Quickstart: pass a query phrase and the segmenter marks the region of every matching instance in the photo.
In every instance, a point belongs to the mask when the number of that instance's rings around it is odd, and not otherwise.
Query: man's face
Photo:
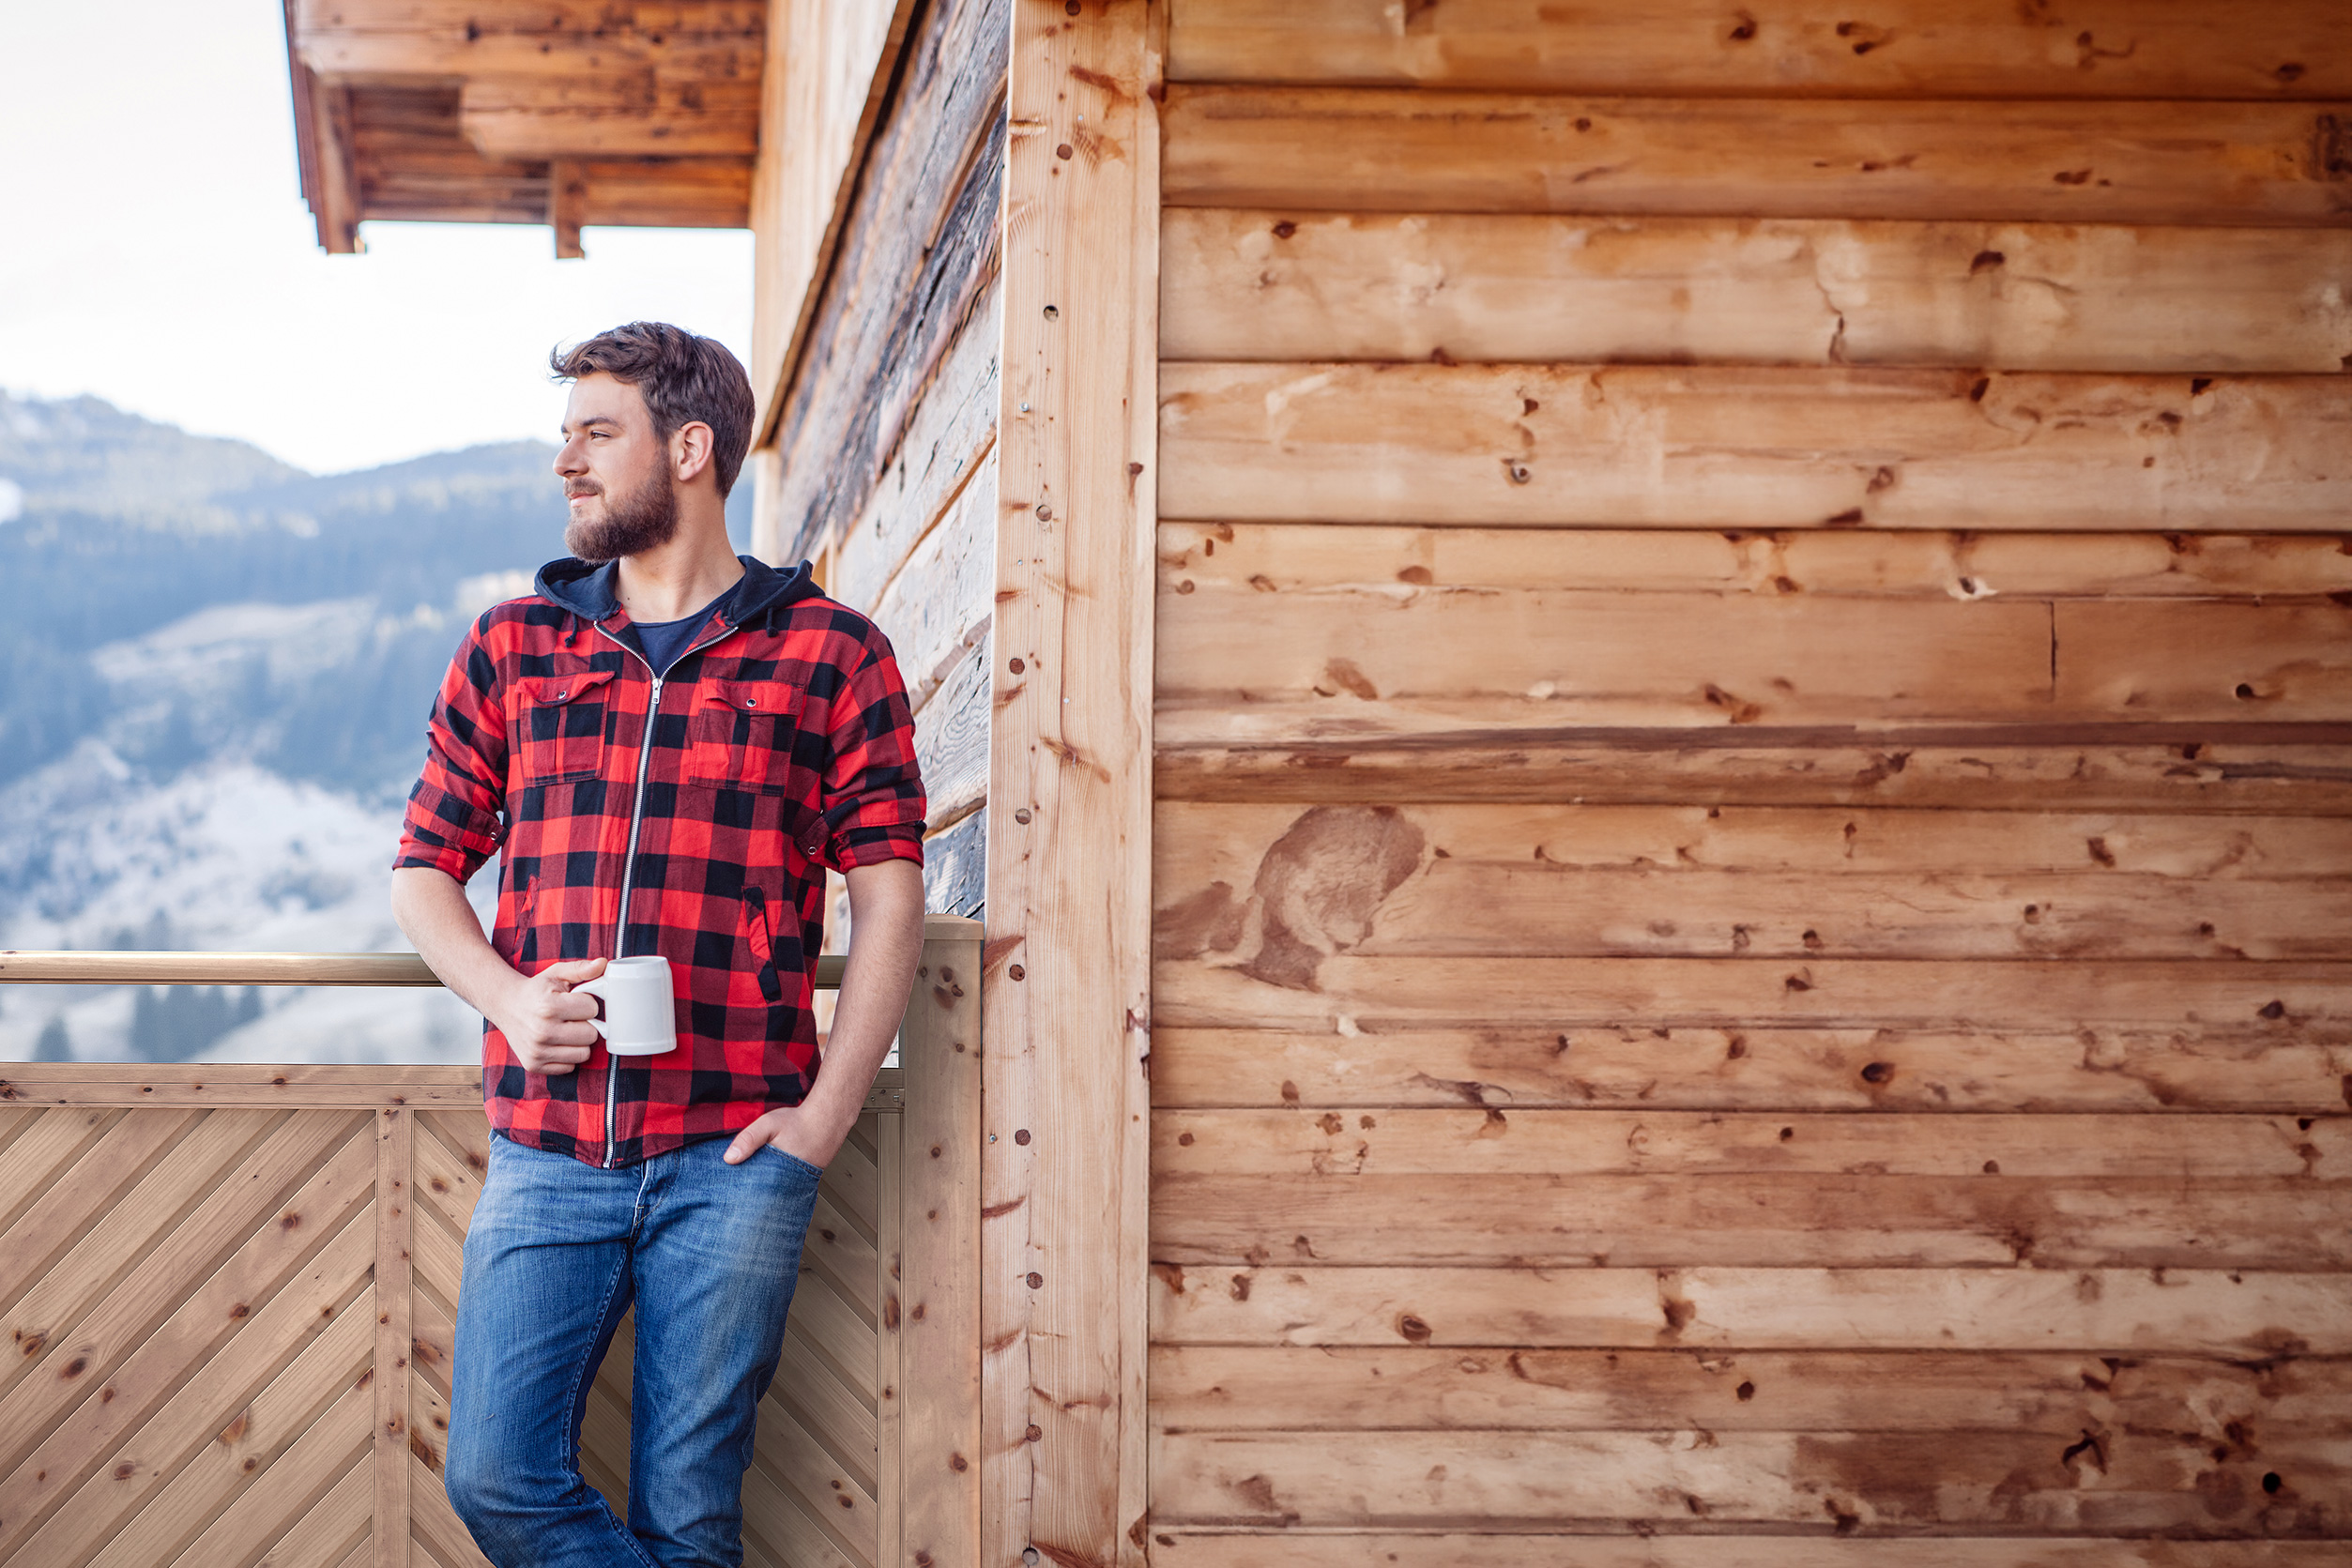
[[[564,540],[569,552],[582,560],[600,562],[649,550],[667,542],[677,531],[678,508],[670,473],[669,443],[658,438],[638,388],[599,373],[581,377],[572,387],[562,431],[564,440],[554,465],[562,480],[570,511]]]

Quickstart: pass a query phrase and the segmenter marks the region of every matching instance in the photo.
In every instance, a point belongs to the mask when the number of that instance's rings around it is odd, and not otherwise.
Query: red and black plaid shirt
[[[659,683],[659,710],[649,727],[657,684],[613,589],[614,569],[561,560],[542,571],[535,593],[482,614],[457,651],[433,708],[425,766],[408,802],[396,866],[435,868],[465,883],[494,852],[504,851],[493,947],[523,974],[571,959],[658,953],[672,961],[680,1048],[652,1058],[610,1058],[602,1044],[571,1074],[527,1073],[496,1027],[485,1026],[484,1090],[491,1124],[517,1142],[600,1165],[632,1164],[704,1137],[734,1133],[771,1108],[802,1102],[819,1068],[811,1001],[814,956],[821,945],[823,870],[921,858],[925,808],[909,706],[889,643],[866,618],[819,594],[803,567],[787,576],[745,557],[746,575]]]

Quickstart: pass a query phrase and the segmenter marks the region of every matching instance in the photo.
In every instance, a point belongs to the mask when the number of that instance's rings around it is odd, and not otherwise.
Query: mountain
[[[0,395],[0,571],[11,611],[0,623],[0,946],[359,951],[405,947],[385,906],[399,808],[420,760],[431,696],[467,620],[493,602],[527,592],[535,567],[560,553],[563,512],[547,445],[519,441],[446,452],[360,472],[312,476],[242,442],[197,436],[85,398],[45,402]],[[272,992],[232,997],[194,991],[0,987],[0,1060],[67,1054],[84,1059],[470,1060],[479,1023],[446,993]],[[729,508],[739,537],[747,531],[748,485]],[[486,871],[470,890],[482,904],[494,881]]]

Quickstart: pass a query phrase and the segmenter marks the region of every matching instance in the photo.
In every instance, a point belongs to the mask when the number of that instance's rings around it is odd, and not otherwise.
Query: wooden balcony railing
[[[488,1158],[479,1071],[469,1066],[0,1064],[0,1309],[17,1353],[0,1358],[0,1562],[456,1568],[482,1564],[439,1483],[463,1237]],[[933,915],[894,1068],[886,1070],[821,1185],[780,1371],[766,1401],[744,1496],[749,1564],[971,1563],[978,1550],[979,922]],[[414,954],[0,952],[0,983],[389,985],[437,984]],[[625,1511],[631,1326],[625,1323],[591,1393],[579,1455],[584,1475]],[[839,961],[822,960],[817,983],[838,986]]]

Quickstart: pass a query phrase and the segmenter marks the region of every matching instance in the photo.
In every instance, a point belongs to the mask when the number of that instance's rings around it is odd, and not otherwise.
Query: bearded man
[[[427,759],[406,810],[392,893],[396,918],[437,976],[481,1012],[492,1157],[465,1246],[445,1478],[451,1499],[484,1553],[502,1568],[733,1568],[741,1562],[741,1489],[760,1398],[773,1375],[818,1176],[849,1132],[896,1030],[921,950],[923,798],[909,707],[888,641],[863,617],[820,594],[805,563],[787,574],[731,552],[723,507],[748,448],[754,402],[742,366],[719,343],[664,324],[632,323],[555,355],[553,370],[572,386],[556,467],[569,502],[568,557],[542,569],[533,593],[483,613],[458,648],[430,716]],[[622,1314],[636,1307],[628,1519],[618,1518],[578,1470],[578,1437],[588,1390]],[[573,991],[620,956],[666,958],[675,986],[676,1049],[615,1058],[592,1025],[598,1003]],[[821,1064],[810,1006],[826,867],[845,874],[853,939]],[[497,919],[486,940],[462,886],[496,852],[502,858]]]

